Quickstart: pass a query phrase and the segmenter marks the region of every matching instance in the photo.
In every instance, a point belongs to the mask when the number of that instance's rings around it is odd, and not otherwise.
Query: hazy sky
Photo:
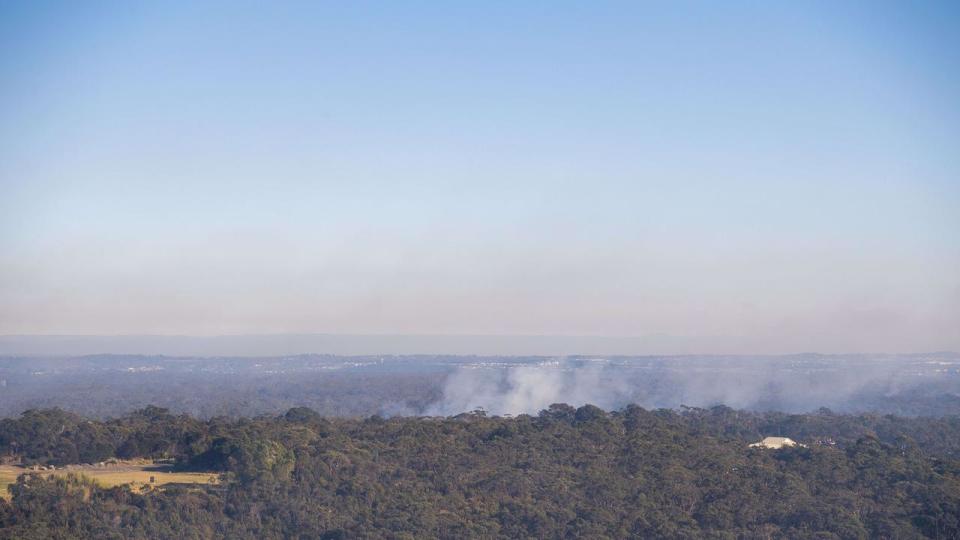
[[[736,342],[740,352],[934,350],[960,347],[960,5],[956,2],[379,2],[10,2],[0,3],[0,334],[148,334],[327,333],[681,336],[705,345]]]

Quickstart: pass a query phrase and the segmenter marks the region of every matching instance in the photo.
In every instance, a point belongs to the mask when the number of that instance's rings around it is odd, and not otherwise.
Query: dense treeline
[[[621,538],[625,537],[708,538],[960,538],[960,463],[955,458],[960,436],[958,419],[908,419],[885,416],[755,414],[725,408],[650,411],[634,406],[608,413],[596,407],[555,405],[535,416],[487,417],[479,411],[450,418],[330,419],[299,407],[280,417],[201,421],[153,407],[106,422],[90,421],[60,410],[37,410],[0,422],[0,452],[30,463],[92,462],[115,456],[174,459],[181,468],[222,472],[225,482],[219,486],[166,489],[137,494],[126,488],[99,489],[80,478],[43,479],[23,477],[11,487],[12,501],[0,504],[0,538],[100,537],[105,538],[492,538]],[[808,443],[808,447],[771,451],[746,448],[762,435],[784,435]]]
[[[127,459],[137,457],[174,460],[183,465],[210,449],[217,439],[230,438],[238,431],[260,434],[269,433],[277,440],[282,440],[305,425],[323,435],[333,430],[349,430],[358,420],[323,417],[311,409],[301,407],[290,409],[279,424],[274,417],[234,420],[224,417],[202,421],[186,415],[173,415],[167,409],[150,406],[123,417],[104,421],[90,420],[60,409],[27,410],[18,417],[0,420],[0,456],[17,456],[24,464],[57,465],[98,462],[111,458]],[[896,444],[903,438],[908,438],[930,456],[960,458],[960,417],[924,418],[907,418],[888,415],[840,415],[823,408],[814,414],[759,413],[735,410],[722,405],[708,409],[683,408],[680,412],[659,409],[656,413],[696,435],[733,438],[751,442],[770,434],[787,436],[796,440],[849,445],[864,437],[873,437],[887,444]],[[390,422],[437,422],[437,418],[417,419],[392,419]],[[488,418],[488,422],[511,423],[507,418]],[[611,413],[611,418],[619,418],[623,411]]]

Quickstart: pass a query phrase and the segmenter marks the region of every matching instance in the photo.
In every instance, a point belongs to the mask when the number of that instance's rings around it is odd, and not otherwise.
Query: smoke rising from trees
[[[668,359],[638,363],[572,360],[546,361],[535,365],[466,367],[453,372],[445,381],[442,399],[428,409],[427,414],[448,415],[479,409],[498,415],[534,414],[554,403],[565,403],[575,406],[591,404],[612,410],[633,402],[647,408],[709,407],[717,404],[742,409],[806,412],[825,407],[841,411],[862,411],[874,409],[878,401],[904,398],[921,389],[925,392],[955,394],[958,389],[958,376],[932,379],[929,373],[913,372],[909,364],[881,359],[865,359],[843,362],[794,361],[789,358],[706,358]]]

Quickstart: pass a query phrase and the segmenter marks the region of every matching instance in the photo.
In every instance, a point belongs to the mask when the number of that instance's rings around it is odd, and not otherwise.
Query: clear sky
[[[153,2],[5,2],[0,3],[0,334],[248,334],[285,333],[672,336],[738,352],[960,350],[960,2]]]

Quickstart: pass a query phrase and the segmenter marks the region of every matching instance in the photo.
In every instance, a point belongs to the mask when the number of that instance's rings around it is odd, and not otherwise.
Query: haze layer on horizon
[[[396,356],[435,355],[505,357],[563,357],[582,356],[605,357],[678,357],[691,356],[791,358],[801,355],[824,354],[817,351],[801,351],[783,352],[784,342],[760,344],[756,339],[746,341],[714,337],[642,336],[582,336],[374,335],[289,334],[269,335],[175,336],[171,335],[79,336],[25,335],[0,337],[0,356],[15,357],[73,357],[93,355],[153,355],[171,357],[278,357],[304,355],[369,356]],[[960,353],[947,351],[848,351],[835,356],[862,355],[875,360],[906,356],[957,357]],[[748,348],[755,352],[748,354],[741,353]]]
[[[0,13],[0,334],[381,334],[386,335],[711,336],[709,343],[735,344],[738,353],[960,350],[960,9],[956,3],[814,2],[801,5],[589,3],[373,4],[169,2],[155,4],[6,2]]]

